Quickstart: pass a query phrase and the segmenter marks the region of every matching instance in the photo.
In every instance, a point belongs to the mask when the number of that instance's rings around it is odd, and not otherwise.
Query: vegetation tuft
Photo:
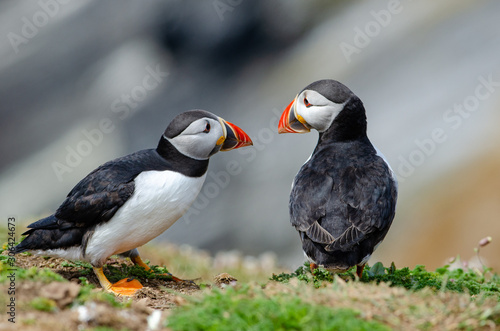
[[[172,277],[166,268],[154,265],[149,267],[152,268],[148,271],[141,267],[137,265],[128,265],[124,263],[121,263],[120,266],[108,265],[104,268],[106,274],[108,278],[112,283],[120,280],[127,277],[132,277],[138,279],[139,281],[148,279],[156,279],[166,281],[171,281]]]
[[[360,281],[364,283],[374,283],[378,284],[382,282],[387,283],[391,286],[403,287],[409,290],[417,291],[425,288],[429,288],[438,291],[450,291],[462,293],[465,292],[473,296],[480,294],[486,296],[495,296],[500,302],[500,275],[492,273],[490,269],[484,268],[482,272],[472,269],[465,270],[460,268],[456,269],[451,269],[449,264],[439,268],[434,272],[427,271],[424,266],[418,265],[413,269],[406,267],[397,270],[393,262],[390,267],[384,267],[380,261],[372,266],[366,266]],[[289,282],[291,278],[296,278],[307,283],[312,283],[316,287],[322,286],[323,282],[334,282],[335,278],[333,274],[322,268],[311,271],[307,262],[292,273],[282,273],[278,275],[272,275],[271,280],[285,283]],[[352,268],[344,273],[338,274],[339,277],[345,280],[353,280],[356,278],[355,273],[355,268]]]
[[[291,296],[284,292],[269,296],[260,288],[246,285],[236,288],[230,287],[224,290],[215,289],[200,298],[191,298],[189,304],[178,308],[168,320],[167,326],[173,330],[272,330],[391,330],[386,326],[378,322],[366,320],[360,317],[361,313],[352,309],[344,308],[332,308],[303,301],[299,296]]]
[[[32,307],[37,310],[47,312],[53,312],[57,310],[57,306],[55,302],[53,300],[41,297],[37,297],[30,302],[31,307]]]
[[[63,282],[67,281],[64,277],[53,271],[48,268],[38,268],[34,266],[26,269],[20,268],[16,268],[15,277],[16,280],[22,280],[41,281],[47,283],[54,281]],[[5,262],[5,255],[0,255],[0,283],[10,280],[11,270],[10,265]]]

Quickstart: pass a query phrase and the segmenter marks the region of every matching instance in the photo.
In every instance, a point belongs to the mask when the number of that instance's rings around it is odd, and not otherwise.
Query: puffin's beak
[[[307,123],[300,115],[296,114],[296,106],[297,96],[287,107],[283,113],[280,119],[278,129],[278,133],[306,133],[311,131]]]
[[[219,122],[220,121],[223,128],[223,136],[219,140],[218,144],[222,144],[220,151],[227,151],[235,149],[242,147],[254,145],[251,139],[241,128],[229,122],[228,122],[221,118],[219,118]]]

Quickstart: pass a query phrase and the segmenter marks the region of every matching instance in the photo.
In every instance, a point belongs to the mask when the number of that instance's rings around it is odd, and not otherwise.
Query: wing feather
[[[323,244],[330,244],[334,242],[335,238],[316,221],[315,221],[307,231],[305,232],[309,238],[315,242]]]

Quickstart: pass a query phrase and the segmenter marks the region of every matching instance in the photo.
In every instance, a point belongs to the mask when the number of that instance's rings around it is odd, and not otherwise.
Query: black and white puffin
[[[168,126],[162,136],[156,149],[147,149],[107,162],[93,171],[78,183],[70,192],[54,214],[29,225],[29,230],[23,234],[29,235],[15,248],[15,253],[31,251],[37,254],[90,262],[101,285],[107,291],[120,295],[130,295],[143,286],[136,280],[124,279],[114,284],[110,283],[104,274],[102,267],[111,255],[118,254],[128,257],[135,263],[149,270],[148,266],[140,258],[137,248],[164,232],[183,215],[196,198],[205,180],[210,157],[219,151],[226,151],[246,146],[253,145],[250,137],[238,127],[209,112],[202,110],[192,110],[177,115]]]
[[[364,266],[374,251],[386,235],[394,218],[397,195],[397,181],[391,168],[380,152],[371,143],[367,136],[367,124],[365,110],[362,102],[352,91],[338,81],[332,80],[319,80],[305,87],[287,107],[280,118],[278,133],[305,133],[315,128],[319,133],[319,140],[312,154],[296,175],[292,187],[289,204],[289,210],[292,224],[299,233],[304,253],[312,269],[320,265],[333,272],[341,272],[357,265],[357,275],[361,278]]]

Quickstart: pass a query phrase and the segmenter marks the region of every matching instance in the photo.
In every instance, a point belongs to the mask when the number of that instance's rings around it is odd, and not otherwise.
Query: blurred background
[[[181,0],[173,1],[66,1],[59,0],[21,1],[0,1],[0,218],[6,223],[8,217],[16,217],[18,237],[28,223],[53,213],[71,188],[84,176],[105,161],[142,149],[154,148],[170,120],[180,112],[195,108],[206,109],[242,127],[252,138],[256,146],[218,155],[211,160],[206,184],[188,213],[155,241],[190,245],[211,252],[237,250],[251,257],[274,251],[279,265],[295,269],[304,261],[298,236],[289,223],[288,203],[291,181],[316,144],[317,132],[304,135],[277,135],[278,116],[301,89],[313,81],[329,77],[343,82],[361,98],[367,110],[369,137],[390,162],[399,179],[400,188],[397,214],[388,236],[370,262],[394,263],[399,267],[423,264],[431,270],[442,265],[458,253],[464,261],[474,257],[473,249],[481,238],[491,236],[494,241],[480,252],[483,262],[499,271],[500,267],[500,119],[500,2],[494,0],[348,1]],[[238,174],[227,172],[228,163]]]

